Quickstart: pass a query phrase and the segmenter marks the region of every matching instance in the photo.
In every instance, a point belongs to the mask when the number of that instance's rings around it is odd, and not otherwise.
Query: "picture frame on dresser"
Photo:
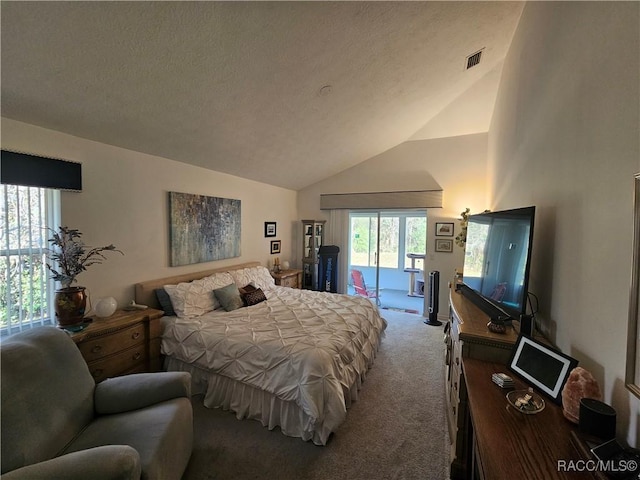
[[[518,375],[531,385],[546,395],[558,404],[562,403],[562,390],[571,371],[578,365],[578,361],[574,358],[524,335],[520,335],[512,351],[512,355],[509,364],[509,369]]]

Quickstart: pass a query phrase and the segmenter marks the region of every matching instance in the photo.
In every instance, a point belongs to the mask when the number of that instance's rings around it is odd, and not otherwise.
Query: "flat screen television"
[[[460,288],[463,294],[490,316],[492,322],[500,323],[526,315],[535,211],[535,207],[529,207],[470,215],[468,221],[462,284]]]

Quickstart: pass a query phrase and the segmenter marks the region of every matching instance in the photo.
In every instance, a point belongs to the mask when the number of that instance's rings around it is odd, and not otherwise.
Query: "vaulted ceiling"
[[[491,118],[502,65],[522,10],[522,2],[79,2],[1,2],[1,116],[97,141],[283,187],[297,190],[338,173],[406,141],[487,132]],[[466,56],[482,50],[481,63],[466,70]]]

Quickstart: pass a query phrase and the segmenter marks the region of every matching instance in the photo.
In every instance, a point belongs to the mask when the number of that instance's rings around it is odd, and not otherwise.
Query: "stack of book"
[[[502,388],[513,388],[514,384],[513,379],[509,376],[503,373],[494,373],[492,376],[492,381]]]

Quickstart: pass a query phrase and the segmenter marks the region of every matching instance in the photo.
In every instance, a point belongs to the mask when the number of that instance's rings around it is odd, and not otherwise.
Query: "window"
[[[53,283],[49,278],[49,273],[45,265],[45,253],[48,243],[49,232],[47,228],[56,224],[59,216],[59,194],[57,190],[9,185],[1,185],[0,217],[2,224],[0,228],[0,334],[4,336],[35,326],[55,323],[53,311]]]
[[[378,219],[378,213],[366,212],[350,212],[351,230],[350,265],[365,267],[375,267],[379,258],[379,264],[380,268],[401,269],[411,267],[411,259],[406,256],[407,253],[420,254],[425,255],[427,214],[414,212],[380,212],[380,231],[379,254],[377,249]],[[416,268],[423,268],[423,260],[416,260]]]
[[[406,256],[406,254],[411,254],[426,255],[426,240],[427,218],[423,213],[422,215],[408,216],[405,219],[405,247],[404,268],[408,268],[412,267],[412,259]],[[424,269],[424,259],[415,259],[414,263],[415,268]]]

